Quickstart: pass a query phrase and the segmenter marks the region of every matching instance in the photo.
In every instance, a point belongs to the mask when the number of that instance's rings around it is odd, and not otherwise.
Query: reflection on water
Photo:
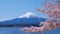
[[[37,33],[25,32],[20,28],[18,27],[0,27],[0,34],[40,34],[38,33]]]
[[[0,27],[0,34],[40,34],[40,32],[31,32],[33,33],[29,32],[25,32],[20,28],[22,27]],[[43,33],[46,34],[60,34],[60,30],[59,27],[56,31],[56,29],[51,31],[45,32]]]

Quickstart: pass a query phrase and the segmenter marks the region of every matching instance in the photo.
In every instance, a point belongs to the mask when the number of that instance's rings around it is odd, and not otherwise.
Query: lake
[[[21,27],[0,27],[0,34],[40,34],[40,32],[26,32],[21,29]],[[47,31],[43,33],[45,34],[60,34],[60,29],[58,28],[59,29],[55,29],[51,31]]]

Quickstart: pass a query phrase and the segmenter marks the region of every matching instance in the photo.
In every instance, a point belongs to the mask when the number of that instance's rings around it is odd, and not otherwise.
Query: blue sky
[[[44,14],[40,13],[35,9],[39,7],[43,7],[42,3],[43,1],[43,0],[0,0],[0,21],[8,20],[16,18],[28,12],[32,12],[39,16],[46,17]],[[42,14],[42,15],[41,16],[41,14]]]

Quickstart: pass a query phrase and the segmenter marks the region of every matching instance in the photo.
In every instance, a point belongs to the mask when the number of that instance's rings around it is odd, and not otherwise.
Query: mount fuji
[[[7,27],[20,26],[25,26],[23,27],[28,26],[37,26],[41,23],[39,22],[42,22],[46,20],[46,18],[42,18],[38,16],[31,12],[29,12],[21,16],[19,16],[19,17],[14,19],[1,22],[0,23],[0,27]]]

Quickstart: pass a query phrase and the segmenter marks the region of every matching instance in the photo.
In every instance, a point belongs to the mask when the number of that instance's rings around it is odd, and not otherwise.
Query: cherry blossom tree
[[[38,8],[38,11],[43,13],[47,14],[47,20],[44,22],[42,22],[38,25],[41,27],[35,27],[33,26],[29,28],[27,27],[23,28],[24,31],[31,32],[41,32],[41,33],[45,31],[50,30],[48,31],[55,29],[56,28],[60,28],[60,0],[56,0],[57,2],[57,4],[52,4],[54,3],[50,0],[50,2],[46,4],[44,2],[44,8],[46,9]]]

